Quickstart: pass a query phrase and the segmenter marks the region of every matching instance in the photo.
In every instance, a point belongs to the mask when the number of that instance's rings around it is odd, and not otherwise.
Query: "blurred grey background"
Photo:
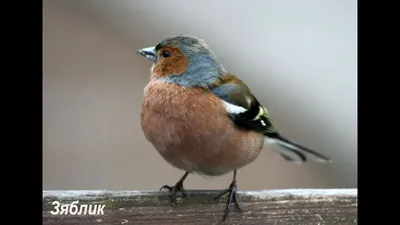
[[[288,138],[330,156],[334,160],[332,164],[318,164],[313,162],[302,165],[291,164],[280,157],[277,153],[265,150],[256,161],[238,172],[238,185],[240,189],[311,188],[356,188],[357,181],[357,2],[353,0],[259,0],[247,1],[233,0],[213,1],[209,0],[195,1],[173,0],[166,1],[144,0],[44,0],[43,102],[43,189],[157,189],[165,184],[173,184],[184,174],[165,162],[143,135],[140,124],[140,112],[144,88],[149,79],[150,62],[136,53],[136,49],[154,45],[166,37],[178,34],[188,34],[203,38],[214,51],[226,68],[244,80],[263,104],[267,105],[277,125]],[[189,176],[184,184],[187,189],[222,189],[228,186],[232,178],[232,173],[215,179],[208,179],[198,176]]]

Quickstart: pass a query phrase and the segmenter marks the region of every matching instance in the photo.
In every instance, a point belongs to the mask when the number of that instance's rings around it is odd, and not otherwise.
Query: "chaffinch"
[[[330,162],[329,158],[314,151],[294,143],[281,135],[272,121],[267,108],[261,105],[245,83],[237,77],[226,70],[203,40],[196,37],[181,35],[164,39],[155,46],[141,49],[137,52],[152,62],[150,81],[145,88],[141,114],[141,123],[144,134],[147,139],[167,162],[176,168],[185,171],[183,177],[173,186],[164,185],[161,189],[168,189],[171,193],[171,200],[176,206],[176,193],[181,192],[185,198],[187,195],[183,187],[183,182],[189,173],[207,176],[219,176],[233,171],[233,179],[229,187],[214,198],[216,199],[229,192],[229,200],[223,218],[225,220],[233,203],[240,209],[237,199],[236,171],[254,161],[265,146],[278,152],[284,159],[301,163],[306,161],[308,156],[320,162]]]

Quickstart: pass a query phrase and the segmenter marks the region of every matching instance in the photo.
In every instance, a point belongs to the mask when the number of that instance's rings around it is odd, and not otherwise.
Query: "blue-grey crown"
[[[174,74],[170,74],[167,78],[161,78],[160,81],[171,83],[175,83],[182,86],[187,87],[195,87],[193,86],[206,87],[215,82],[220,76],[224,74],[225,70],[217,58],[214,54],[208,47],[204,41],[198,38],[184,35],[178,36],[166,39],[157,46],[158,49],[166,45],[178,47],[184,55],[188,60],[188,65],[186,69],[183,73],[178,75]]]

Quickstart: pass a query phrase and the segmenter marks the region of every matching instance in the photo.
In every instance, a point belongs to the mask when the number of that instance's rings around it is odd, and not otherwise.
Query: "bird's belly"
[[[188,91],[177,89],[172,95],[169,89],[163,92],[159,88],[155,97],[155,93],[147,92],[142,109],[142,127],[144,134],[166,161],[175,167],[186,171],[199,173],[211,176],[221,175],[244,166],[256,159],[265,143],[262,135],[251,131],[241,130],[235,127],[231,120],[226,115],[226,111],[219,99],[207,93],[196,93],[196,89]]]
[[[220,175],[242,167],[254,160],[258,155],[263,145],[263,138],[257,134],[250,132],[237,131],[233,126],[218,124],[208,124],[215,129],[211,131],[203,127],[191,130],[186,122],[179,119],[170,119],[161,117],[160,115],[154,114],[155,117],[146,118],[142,121],[149,126],[157,127],[157,129],[143,129],[145,135],[163,157],[167,161],[172,165],[182,170],[201,173],[207,175]]]

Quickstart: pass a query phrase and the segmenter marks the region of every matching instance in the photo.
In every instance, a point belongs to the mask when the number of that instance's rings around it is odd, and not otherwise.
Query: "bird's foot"
[[[183,186],[183,182],[180,182],[180,181],[176,183],[177,184],[173,186],[165,185],[160,188],[160,192],[163,189],[168,189],[171,193],[170,198],[171,196],[171,203],[175,206],[177,205],[176,198],[176,194],[180,191],[185,198],[188,196]]]
[[[236,203],[236,208],[241,212],[242,212],[237,196],[237,188],[236,181],[233,181],[228,188],[222,191],[221,193],[214,197],[214,200],[216,200],[227,193],[229,193],[228,203],[223,217],[223,221],[225,221],[231,209],[232,204]]]

